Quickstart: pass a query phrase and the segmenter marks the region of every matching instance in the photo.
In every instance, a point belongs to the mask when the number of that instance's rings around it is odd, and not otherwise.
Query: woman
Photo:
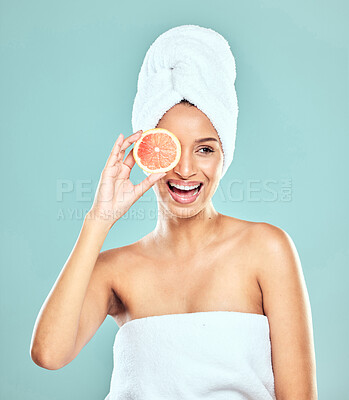
[[[141,130],[125,138],[120,134],[102,172],[93,205],[86,217],[74,248],[40,312],[34,331],[31,353],[35,363],[47,369],[58,369],[70,363],[93,336],[108,315],[112,316],[119,327],[114,346],[114,368],[108,400],[125,399],[239,399],[316,400],[317,396],[314,348],[310,305],[298,253],[289,235],[280,228],[267,223],[247,221],[218,213],[211,202],[226,167],[227,146],[206,114],[184,98],[165,112],[156,126],[173,132],[181,142],[182,152],[178,165],[166,174],[151,174],[135,187],[129,179],[135,161],[131,150],[125,158],[126,151],[141,135]],[[158,220],[154,230],[133,244],[100,252],[108,232],[138,199],[152,187],[155,191],[158,203]],[[200,185],[200,190],[193,200],[182,187]]]

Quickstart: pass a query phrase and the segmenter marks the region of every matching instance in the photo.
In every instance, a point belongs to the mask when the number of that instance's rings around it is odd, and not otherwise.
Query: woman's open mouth
[[[188,186],[184,186],[172,184],[168,181],[167,184],[168,190],[173,199],[177,202],[184,204],[186,204],[194,202],[201,192],[202,186],[203,188],[203,183],[197,184],[199,185]]]

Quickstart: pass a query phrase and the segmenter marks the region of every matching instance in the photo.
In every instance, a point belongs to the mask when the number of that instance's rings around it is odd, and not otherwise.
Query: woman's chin
[[[189,208],[180,208],[182,209],[174,208],[170,208],[168,209],[168,213],[172,215],[175,218],[184,218],[182,219],[194,217],[195,215],[199,214],[201,210],[197,208],[191,207],[187,207]]]
[[[201,202],[193,202],[188,204],[177,202],[165,195],[161,197],[160,202],[157,196],[159,210],[160,208],[167,214],[177,218],[187,218],[192,217],[198,214],[206,206]]]

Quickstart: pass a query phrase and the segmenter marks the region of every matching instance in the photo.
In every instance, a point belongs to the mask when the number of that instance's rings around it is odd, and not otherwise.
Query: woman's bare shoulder
[[[224,232],[230,236],[243,234],[246,236],[250,236],[254,234],[257,234],[263,230],[263,228],[267,229],[268,223],[262,222],[258,222],[247,220],[241,219],[234,217],[222,214],[223,228]]]
[[[254,221],[246,220],[237,218],[222,214],[223,220],[227,231],[232,231],[241,232],[246,230],[248,234],[265,237],[263,236],[266,235],[268,236],[264,238],[275,239],[284,235],[285,235],[285,231],[281,228],[275,225],[266,222]]]
[[[289,234],[281,227],[264,222],[260,222],[255,224],[254,224],[250,231],[251,242],[253,243],[253,251],[255,255],[257,271],[258,273],[258,280],[260,283],[270,279],[278,273],[287,272],[286,269],[297,271],[295,270],[300,266],[298,253],[295,245]]]
[[[228,216],[224,216],[224,231],[227,241],[236,244],[236,238],[238,241],[239,245],[247,246],[250,252],[256,256],[255,259],[258,260],[258,265],[268,264],[268,257],[278,252],[282,252],[287,253],[294,245],[288,233],[280,227],[267,222],[251,221]]]
[[[142,254],[140,250],[140,245],[141,240],[137,240],[139,241],[125,245],[113,248],[108,249],[103,251],[99,254],[98,261],[103,263],[107,266],[115,270],[116,267],[123,266],[130,268],[131,266],[136,264]]]
[[[282,248],[286,249],[291,243],[293,244],[292,240],[289,234],[285,230],[278,226],[265,222],[258,222],[254,224],[250,234],[252,234],[256,244],[261,250],[269,252],[273,252],[277,250],[282,250]]]
[[[126,245],[122,246],[108,249],[100,252],[98,259],[102,262],[108,263],[108,264],[114,261],[123,257],[126,257],[132,254],[133,254],[134,250],[136,247],[136,243]]]

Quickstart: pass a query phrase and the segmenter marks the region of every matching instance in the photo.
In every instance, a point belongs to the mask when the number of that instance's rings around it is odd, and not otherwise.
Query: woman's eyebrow
[[[196,139],[195,142],[196,143],[200,143],[208,141],[214,141],[218,142],[219,141],[215,138],[211,137],[207,137],[207,138]]]

